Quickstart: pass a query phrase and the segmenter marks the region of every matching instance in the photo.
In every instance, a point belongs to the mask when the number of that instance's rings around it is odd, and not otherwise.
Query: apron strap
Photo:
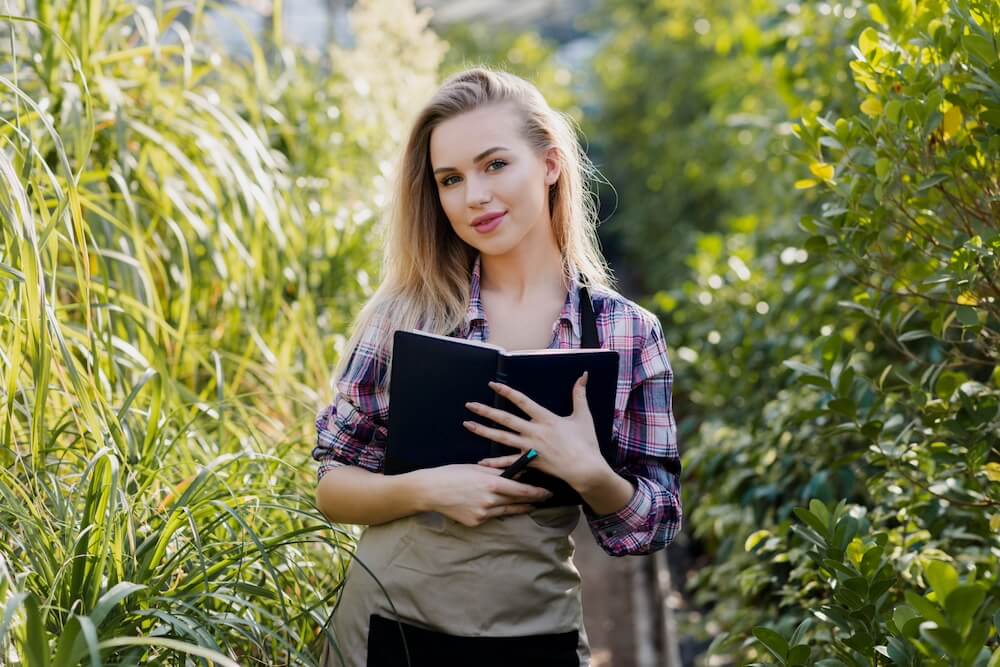
[[[581,274],[579,278],[581,284],[579,290],[579,299],[581,314],[581,348],[600,348],[596,320],[591,299],[587,288],[583,283],[583,275]]]

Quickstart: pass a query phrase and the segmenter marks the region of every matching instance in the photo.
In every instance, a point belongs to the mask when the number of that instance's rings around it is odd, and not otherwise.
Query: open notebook
[[[410,330],[394,333],[390,385],[389,433],[384,470],[385,474],[399,474],[423,468],[459,463],[475,463],[484,458],[519,453],[516,449],[495,442],[471,432],[462,425],[463,420],[479,421],[492,427],[505,428],[467,409],[465,403],[473,400],[528,418],[517,407],[494,392],[487,384],[492,379],[518,389],[552,412],[565,416],[572,413],[572,387],[584,371],[588,371],[587,398],[603,456],[612,464],[614,453],[612,440],[614,408],[620,356],[617,351],[601,349],[546,349],[510,352],[492,344]],[[530,467],[518,477],[518,481],[546,488],[555,494],[551,499],[535,504],[541,507],[580,504],[583,500],[571,487],[560,479]]]

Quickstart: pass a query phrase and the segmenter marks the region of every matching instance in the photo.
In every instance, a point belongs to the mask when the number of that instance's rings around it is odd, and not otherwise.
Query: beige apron
[[[495,518],[477,527],[467,527],[436,512],[422,513],[366,529],[359,542],[329,627],[335,643],[326,640],[320,664],[324,667],[366,667],[368,659],[368,638],[371,614],[431,630],[467,637],[518,637],[578,631],[576,655],[580,667],[590,666],[590,650],[583,624],[579,573],[572,561],[575,545],[570,536],[580,517],[580,506],[545,508],[526,514]],[[408,646],[413,667],[428,665]],[[533,664],[521,661],[519,667]]]
[[[328,629],[333,639],[325,638],[321,667],[368,667],[372,653],[386,654],[386,645],[397,641],[408,660],[375,659],[370,666],[417,667],[475,664],[479,667],[514,664],[518,667],[590,667],[590,647],[583,624],[580,575],[572,560],[575,547],[571,534],[581,518],[579,505],[538,509],[530,513],[496,518],[476,527],[467,527],[437,512],[425,512],[367,528],[360,538]],[[582,348],[601,348],[588,288],[581,285]],[[373,628],[381,634],[369,645]],[[506,651],[518,658],[505,661]],[[453,637],[479,638],[466,642]]]

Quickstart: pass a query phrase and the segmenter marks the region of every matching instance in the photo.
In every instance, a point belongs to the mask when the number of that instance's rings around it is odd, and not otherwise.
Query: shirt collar
[[[464,322],[464,330],[467,336],[473,322],[477,320],[485,321],[486,317],[482,303],[480,291],[481,263],[481,254],[477,254],[474,263],[470,283],[470,296]],[[569,323],[574,333],[578,339],[582,337],[581,317],[579,299],[579,290],[580,284],[578,278],[574,275],[570,281],[570,285],[559,319]]]

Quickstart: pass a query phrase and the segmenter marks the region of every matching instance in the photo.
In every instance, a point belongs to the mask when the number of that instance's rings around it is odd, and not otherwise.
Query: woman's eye
[[[487,166],[488,171],[495,165],[499,164],[501,166],[496,169],[491,170],[495,171],[507,165],[506,161],[499,159],[490,162]],[[446,177],[440,181],[441,185],[447,187],[453,183],[452,179],[459,178],[452,174],[451,176]]]

